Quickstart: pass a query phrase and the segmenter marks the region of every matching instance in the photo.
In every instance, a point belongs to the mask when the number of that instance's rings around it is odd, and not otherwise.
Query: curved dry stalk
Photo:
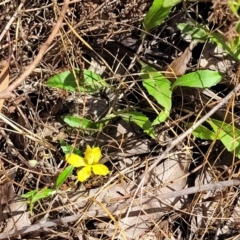
[[[39,52],[33,61],[20,76],[20,77],[15,80],[10,86],[0,93],[0,99],[5,99],[13,97],[15,97],[15,95],[11,92],[14,90],[19,86],[20,86],[23,81],[28,77],[40,62],[42,59],[45,53],[51,44],[58,32],[62,24],[64,17],[65,13],[66,14],[69,4],[70,1],[69,0],[65,0],[63,5],[62,8],[61,13],[57,21],[57,22],[48,38],[42,45],[39,50]]]

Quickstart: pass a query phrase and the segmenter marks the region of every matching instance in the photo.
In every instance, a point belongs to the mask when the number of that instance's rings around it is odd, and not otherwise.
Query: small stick
[[[198,186],[190,187],[188,188],[175,191],[164,193],[155,196],[158,198],[161,199],[165,199],[174,198],[182,196],[196,193],[200,192],[211,191],[227,187],[238,186],[240,185],[240,179],[232,179],[230,180],[217,182],[215,183],[207,184]],[[143,203],[145,199],[143,197]],[[146,197],[146,201],[148,200]]]

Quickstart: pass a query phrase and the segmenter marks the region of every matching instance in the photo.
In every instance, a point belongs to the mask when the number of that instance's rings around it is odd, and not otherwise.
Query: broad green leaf
[[[78,128],[83,129],[89,128],[89,129],[93,127],[93,123],[92,121],[82,117],[78,116],[66,116],[64,117],[63,118],[64,122],[68,124],[70,126],[74,128]]]
[[[89,70],[83,70],[83,79],[80,79],[80,69],[76,69],[74,70],[75,74],[74,75],[73,71],[68,71],[57,74],[52,77],[48,80],[46,84],[51,87],[64,89],[70,91],[78,91],[78,85],[81,92],[92,93],[94,93],[98,91],[104,86],[108,86],[108,84],[97,74]]]
[[[53,195],[56,191],[51,189],[43,189],[39,190],[34,196],[33,194],[32,200],[31,202],[33,203],[41,199],[46,198]]]
[[[166,120],[169,116],[169,111],[163,111],[159,113],[159,114],[154,121],[153,120],[152,126],[159,124],[166,121]]]
[[[196,129],[194,130],[192,134],[196,137],[203,139],[215,140],[217,139],[221,141],[228,151],[229,151],[236,154],[236,156],[240,157],[240,129],[236,128],[231,125],[218,120],[213,119],[209,119],[207,122],[209,123],[213,130],[213,131],[210,130],[201,125]]]
[[[86,118],[85,118],[78,116],[67,116],[63,117],[64,122],[68,124],[70,127],[83,129],[95,131],[97,130],[101,130],[109,121],[110,120],[116,115],[110,115],[98,121],[94,122]]]
[[[23,198],[30,198],[36,194],[37,190],[34,190],[30,191],[26,193],[21,195]]]
[[[56,189],[60,188],[60,187],[72,173],[72,172],[74,168],[74,166],[72,165],[70,165],[64,169],[59,175],[56,181],[55,186],[56,184]]]
[[[201,139],[206,140],[214,140],[218,139],[217,136],[217,134],[209,129],[202,125],[201,125],[198,127],[192,132],[193,136],[194,136]]]
[[[131,111],[133,112],[119,113],[118,116],[121,116],[124,121],[129,122],[129,121],[133,122],[146,132],[147,134],[153,138],[155,138],[154,134],[154,130],[151,125],[151,123],[147,116],[146,117],[143,113],[135,111]]]
[[[218,138],[224,145],[227,149],[228,151],[233,152],[239,157],[240,157],[240,129],[236,128],[229,124],[221,122],[221,121],[213,119],[211,119],[207,121],[210,124]]]
[[[145,29],[147,32],[153,28],[160,25],[167,17],[171,9],[171,6],[164,7],[163,4],[167,0],[154,0],[153,3],[144,19],[143,23],[144,27],[144,31]]]
[[[192,87],[201,88],[208,88],[213,86],[220,82],[223,76],[223,74],[219,72],[215,71],[205,70],[200,70],[198,71],[183,75],[184,76],[180,77],[173,83],[172,88],[173,89],[178,86]]]
[[[59,74],[57,74],[50,78],[47,82],[47,86],[51,87],[64,89],[70,91],[75,91],[77,87],[77,85],[76,81],[78,81],[79,80],[75,80],[75,77],[72,71],[66,71]],[[75,73],[78,78],[79,76],[79,70],[75,70]]]
[[[53,195],[56,191],[51,189],[42,189],[38,191],[37,190],[33,190],[28,192],[27,193],[22,195],[23,198],[29,198],[30,210],[31,214],[32,212],[34,203],[39,200],[45,198],[46,198]]]
[[[172,98],[171,83],[171,82],[158,71],[148,65],[144,65],[146,66],[143,66],[141,72],[143,73],[141,76],[143,80],[143,85],[147,90],[149,94],[155,98],[160,105],[164,107],[165,111],[170,111],[172,102],[171,96]]]
[[[97,92],[104,87],[108,87],[109,86],[101,77],[101,76],[89,70],[86,69],[85,68],[83,73],[84,75],[84,86],[82,87],[80,86],[81,91],[84,92],[93,93]]]

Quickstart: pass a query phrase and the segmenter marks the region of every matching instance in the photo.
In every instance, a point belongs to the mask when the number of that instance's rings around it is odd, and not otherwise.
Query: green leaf
[[[30,198],[36,194],[37,190],[34,190],[30,191],[26,193],[21,195],[23,198]]]
[[[209,38],[214,42],[220,47],[230,54],[233,57],[237,60],[240,60],[240,47],[238,43],[239,43],[240,39],[239,37],[236,38],[236,42],[228,43],[225,38],[221,34],[216,32],[212,32],[204,27],[200,25],[199,26],[195,26],[191,24],[184,23],[180,23],[179,25],[178,23],[178,28],[185,34],[189,34],[192,38],[202,42],[208,38]]]
[[[233,152],[237,155],[236,156],[240,157],[240,129],[237,128],[231,125],[218,120],[212,119],[211,119],[207,121],[210,124],[218,138],[224,145],[227,149],[228,151]]]
[[[166,4],[166,0],[154,0],[153,3],[144,19],[143,23],[144,27],[144,30],[148,31],[157,26],[159,26],[168,15],[171,9],[171,7],[170,6],[164,7],[163,5],[164,1]]]
[[[227,52],[233,57],[237,60],[240,60],[240,49],[239,45],[234,47],[235,46],[230,46],[232,45],[228,43],[224,37],[224,35],[223,37],[220,33],[214,32],[210,34],[210,39],[214,42],[224,50]]]
[[[76,81],[74,75],[72,71],[67,71],[59,74],[57,74],[52,77],[48,80],[46,84],[50,87],[59,88],[71,91],[75,91],[77,87]],[[79,77],[79,70],[75,70],[77,77]]]
[[[81,92],[92,93],[94,93],[98,91],[104,86],[108,86],[108,84],[97,74],[89,70],[83,70],[83,78],[84,79],[80,80],[80,71],[79,69],[75,69],[73,74],[73,71],[68,71],[57,74],[52,77],[48,80],[46,84],[51,87],[64,89],[70,91],[78,91],[78,85]]]
[[[198,127],[192,132],[193,136],[194,136],[201,139],[206,140],[214,140],[218,139],[217,136],[217,134],[209,129],[202,125],[201,125]],[[191,125],[193,124],[189,124],[189,126]]]
[[[132,112],[120,113],[119,112],[118,116],[121,116],[124,121],[129,122],[129,121],[133,122],[137,125],[142,129],[143,129],[145,133],[146,133],[153,138],[155,138],[154,131],[154,130],[151,125],[151,123],[147,116],[146,117],[143,113],[135,111],[130,111]]]
[[[213,119],[209,119],[207,122],[209,123],[213,130],[213,131],[210,130],[202,125],[195,129],[192,134],[196,137],[203,139],[215,140],[217,139],[221,141],[228,151],[232,152],[232,153],[236,154],[237,157],[240,157],[240,129],[236,128],[231,125],[218,120]]]
[[[64,183],[67,178],[71,175],[74,168],[74,166],[70,165],[64,169],[59,175],[57,179],[55,184],[57,189]]]
[[[65,155],[70,153],[74,153],[81,156],[82,154],[82,153],[78,148],[74,148],[70,145],[67,144],[64,140],[60,140],[60,146],[62,150]]]
[[[144,67],[143,65],[141,72],[143,73],[141,76],[143,80],[143,85],[147,90],[149,94],[155,98],[160,105],[164,107],[165,111],[169,111],[171,110],[172,100],[171,82],[158,71],[151,67],[147,65],[145,65]]]
[[[219,72],[215,71],[205,70],[200,70],[198,71],[183,75],[184,76],[180,77],[173,83],[172,88],[173,89],[178,86],[192,87],[203,88],[208,88],[213,86],[220,82],[223,76],[223,74]]]
[[[107,125],[110,120],[116,117],[116,115],[112,114],[108,114],[108,115],[101,119],[93,123],[93,128],[98,130],[102,130],[103,127]]]
[[[109,86],[101,77],[101,76],[89,70],[87,70],[85,69],[83,73],[84,75],[84,87],[80,87],[81,91],[84,92],[93,93],[97,92],[104,87],[108,87]]]
[[[85,118],[78,116],[67,116],[63,117],[64,122],[68,124],[71,127],[75,128],[79,128],[83,130],[85,130],[89,132],[96,131],[100,131],[111,119],[115,117],[115,115],[113,115],[109,114],[109,115],[102,119],[95,122],[92,121],[86,118]]]
[[[198,40],[200,42],[204,42],[208,36],[208,35],[207,31],[202,28],[198,27],[195,27],[194,25],[186,23],[181,23],[177,25],[177,26],[182,33],[188,35],[189,35],[193,38],[192,39]]]
[[[169,111],[162,111],[156,118],[153,122],[152,125],[153,126],[161,123],[166,121],[166,120],[169,116]]]
[[[54,194],[56,191],[51,189],[43,189],[39,190],[34,196],[33,194],[32,200],[31,202],[33,203],[41,199],[46,198]]]
[[[70,127],[83,129],[84,130],[90,130],[94,131],[95,130],[101,130],[111,119],[115,117],[115,115],[113,115],[109,114],[109,115],[98,121],[94,122],[86,118],[85,118],[78,116],[67,116],[63,117],[64,122],[68,124]]]
[[[239,18],[240,3],[240,1],[233,0],[229,0],[227,3],[229,6],[234,15]]]
[[[163,3],[163,7],[165,7],[165,8],[174,6],[183,1],[181,0],[164,0]]]
[[[78,116],[67,116],[63,117],[64,122],[66,123],[70,126],[74,128],[78,128],[82,129],[93,128],[93,122],[91,120]]]

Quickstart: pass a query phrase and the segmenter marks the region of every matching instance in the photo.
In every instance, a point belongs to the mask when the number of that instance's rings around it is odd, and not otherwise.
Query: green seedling
[[[46,198],[55,194],[57,192],[54,190],[46,188],[45,188],[38,190],[34,190],[30,191],[25,194],[22,195],[23,198],[27,199],[30,206],[30,213],[34,212],[33,211],[34,204],[40,200]]]

